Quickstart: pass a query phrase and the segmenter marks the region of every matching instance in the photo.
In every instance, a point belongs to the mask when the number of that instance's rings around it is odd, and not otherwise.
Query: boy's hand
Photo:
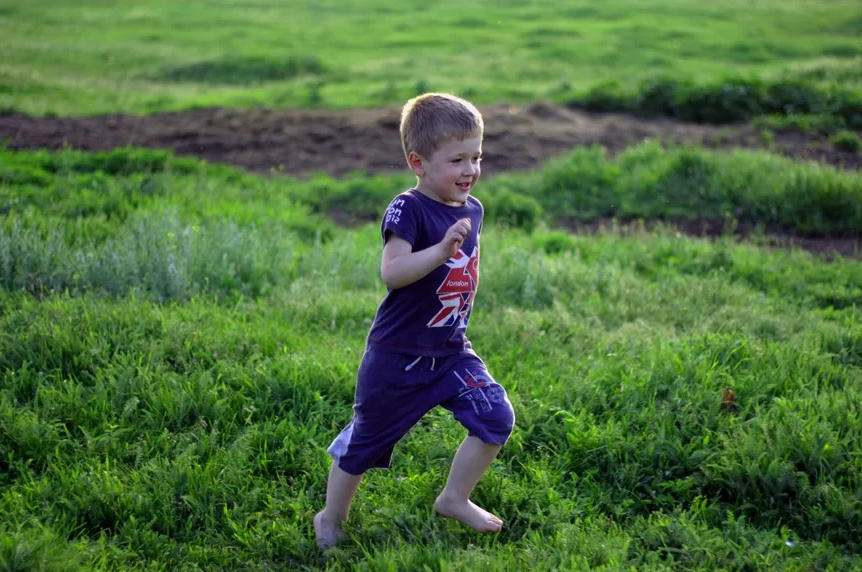
[[[466,238],[470,233],[472,228],[470,218],[465,218],[458,221],[449,228],[440,244],[446,255],[446,260],[455,256]]]

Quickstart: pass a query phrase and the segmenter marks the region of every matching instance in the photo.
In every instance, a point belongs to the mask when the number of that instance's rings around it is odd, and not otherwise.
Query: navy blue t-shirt
[[[446,205],[412,189],[394,197],[385,213],[381,225],[381,233],[385,244],[387,234],[391,232],[412,245],[412,251],[417,252],[437,244],[443,239],[447,230],[460,219],[467,218],[471,219],[471,231],[456,255],[421,279],[404,287],[389,291],[379,307],[368,336],[369,346],[377,350],[435,357],[454,354],[471,347],[466,333],[479,281],[479,240],[483,219],[483,207],[476,198],[469,196],[464,205],[457,207]]]

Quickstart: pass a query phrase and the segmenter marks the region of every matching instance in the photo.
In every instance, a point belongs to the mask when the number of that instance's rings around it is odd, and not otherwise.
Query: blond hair
[[[454,95],[441,93],[427,93],[409,100],[402,109],[400,129],[403,151],[409,162],[409,152],[415,152],[428,160],[442,143],[449,140],[462,140],[483,135],[484,126],[482,116],[473,104]]]

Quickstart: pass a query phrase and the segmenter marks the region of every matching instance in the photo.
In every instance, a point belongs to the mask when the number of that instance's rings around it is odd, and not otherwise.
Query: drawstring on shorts
[[[423,356],[419,356],[411,363],[407,365],[404,369],[404,371],[409,371],[421,360]],[[436,364],[436,358],[431,357],[433,358],[432,359],[431,371],[434,371]]]

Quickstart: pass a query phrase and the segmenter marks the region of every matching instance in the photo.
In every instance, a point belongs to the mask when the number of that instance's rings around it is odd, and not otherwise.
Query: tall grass
[[[624,88],[616,82],[595,87],[585,95],[574,95],[569,103],[580,104],[591,110],[629,112],[648,117],[672,117],[684,121],[718,124],[741,122],[765,115],[774,116],[813,116],[830,119],[833,127],[843,127],[857,130],[862,129],[862,95],[858,80],[862,75],[862,58],[831,66],[807,69],[803,72],[785,72],[778,77],[749,77],[729,76],[698,83],[689,79],[669,76],[647,78],[634,88]],[[852,78],[849,83],[836,78]]]
[[[859,231],[862,227],[862,180],[856,172],[844,172],[812,163],[804,164],[766,153],[743,151],[711,153],[695,148],[677,148],[667,152],[657,143],[648,143],[628,150],[615,159],[608,159],[601,148],[578,148],[566,156],[551,162],[526,179],[504,179],[513,190],[531,194],[549,212],[581,220],[589,220],[597,216],[615,216],[627,218],[644,218],[736,220],[756,224],[781,226],[811,233],[835,231]]]
[[[326,446],[350,416],[355,373],[369,324],[385,290],[379,278],[380,241],[376,221],[358,228],[314,232],[327,197],[311,188],[363,193],[372,183],[266,179],[192,162],[154,164],[143,151],[127,150],[111,154],[6,153],[0,243],[0,570],[381,570],[513,570],[653,570],[856,570],[862,530],[862,458],[858,450],[862,409],[862,271],[856,261],[825,262],[801,251],[768,251],[726,238],[711,242],[688,239],[669,228],[622,238],[612,233],[576,237],[536,223],[532,229],[503,228],[489,219],[483,237],[482,282],[469,335],[513,401],[518,420],[514,435],[476,491],[476,500],[507,521],[499,538],[479,536],[434,515],[431,507],[464,431],[442,411],[434,411],[397,447],[392,471],[370,473],[356,499],[345,544],[325,558],[315,548],[310,522],[325,496]],[[489,191],[518,197],[515,178],[488,183]],[[536,175],[539,181],[566,176],[563,161]],[[655,152],[644,148],[625,160],[646,165]],[[559,190],[530,200],[549,206],[564,196]],[[723,389],[737,394],[732,407],[723,407]],[[395,189],[399,179],[376,179]]]
[[[489,218],[502,225],[533,229],[541,222],[588,221],[603,217],[726,221],[787,228],[810,234],[839,233],[852,234],[862,232],[862,175],[812,163],[801,163],[760,151],[711,152],[697,147],[664,148],[657,142],[647,142],[610,159],[600,147],[578,148],[529,174],[504,174],[485,179],[476,190]],[[368,176],[360,172],[339,180],[321,174],[308,181],[286,177],[267,179],[250,176],[237,169],[174,158],[164,152],[126,148],[89,155],[72,151],[20,153],[0,149],[0,212],[23,216],[37,209],[41,217],[74,219],[79,233],[105,236],[113,224],[139,209],[178,208],[196,220],[227,216],[239,223],[268,220],[289,226],[305,239],[330,238],[333,225],[316,215],[327,215],[337,209],[360,221],[375,221],[392,196],[416,182],[405,174]]]

